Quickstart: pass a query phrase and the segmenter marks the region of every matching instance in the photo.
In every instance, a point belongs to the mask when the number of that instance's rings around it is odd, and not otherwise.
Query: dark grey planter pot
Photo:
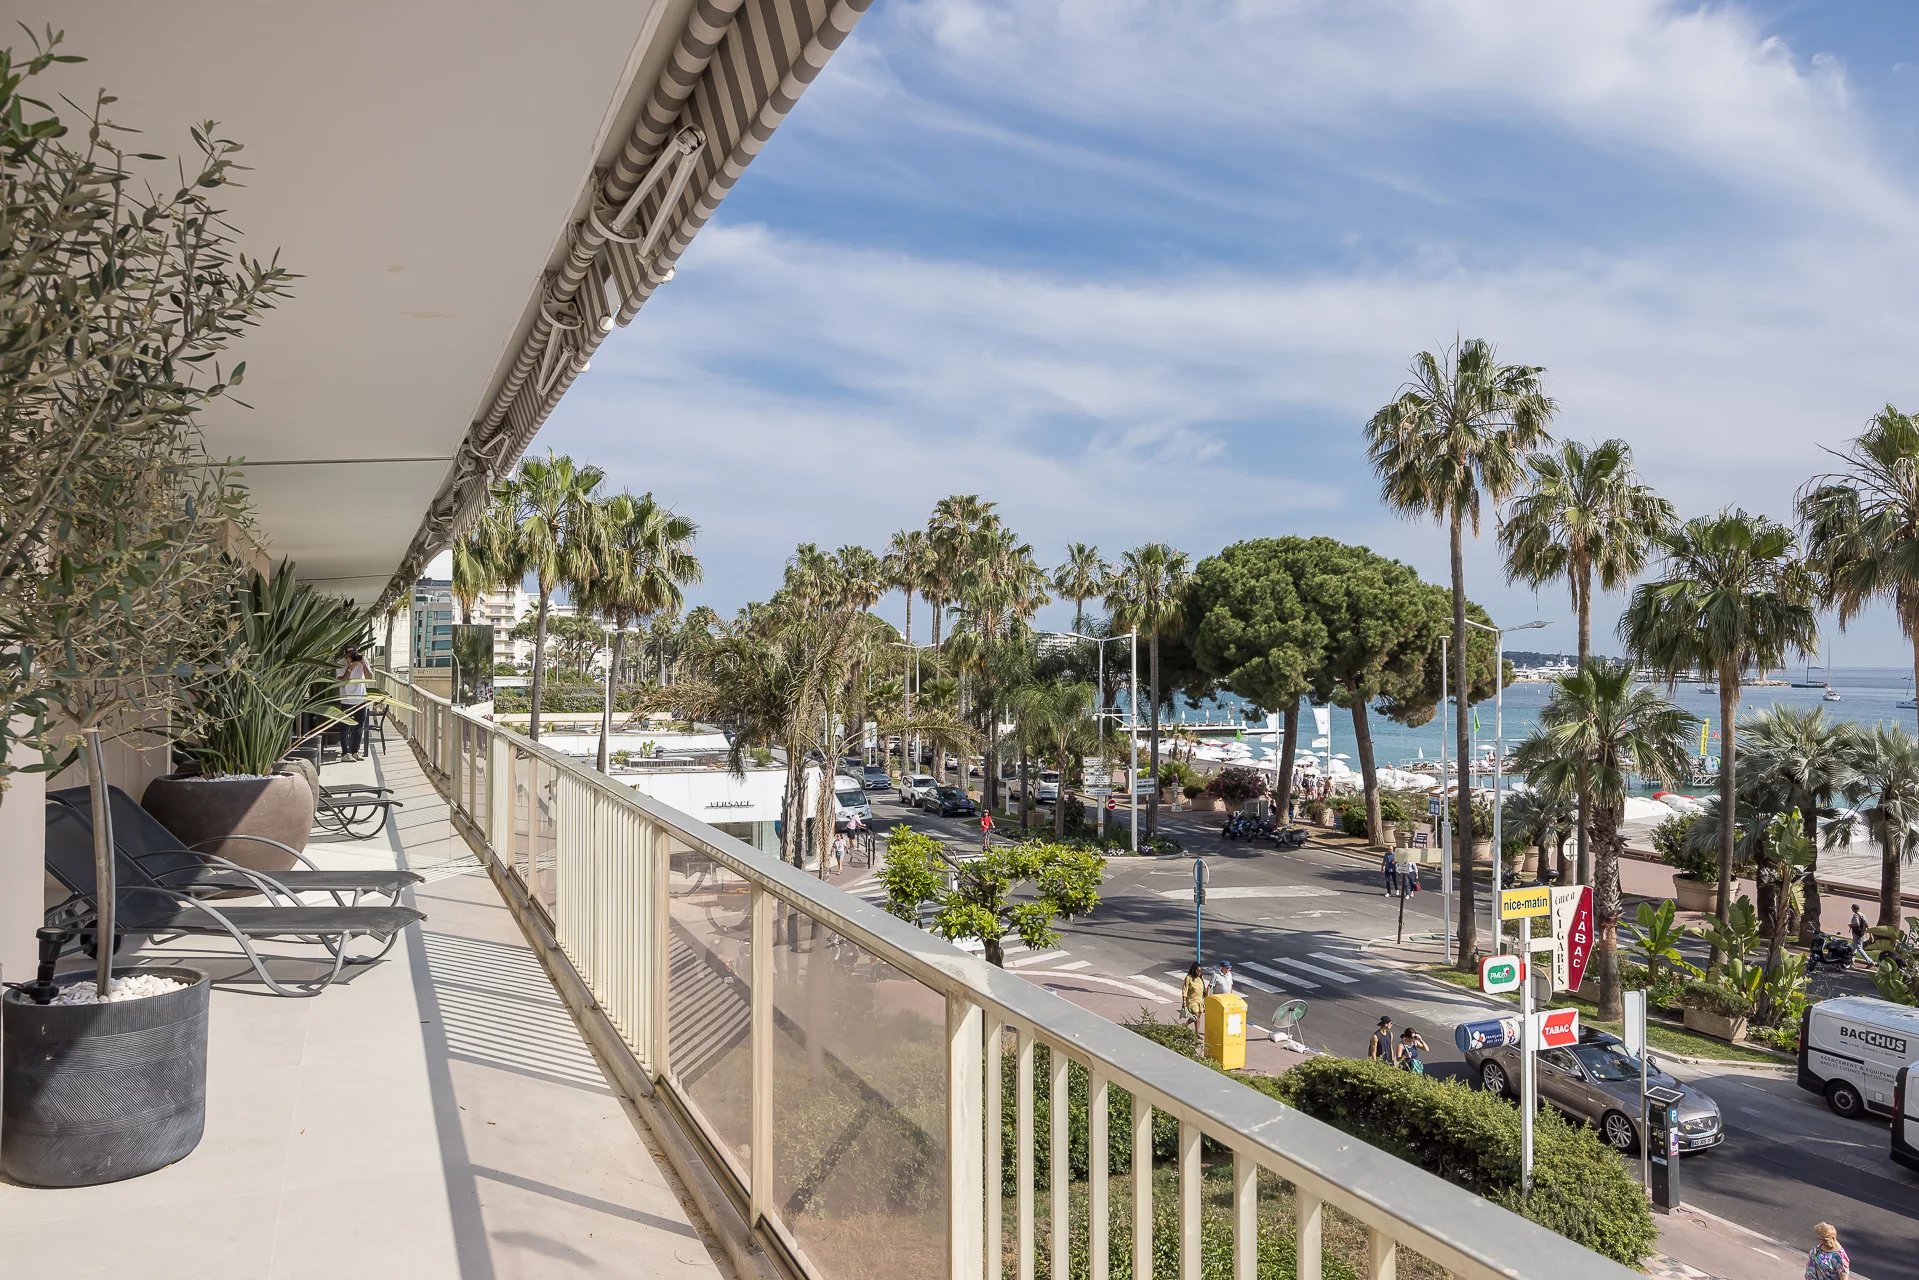
[[[196,776],[171,775],[151,780],[141,800],[141,805],[187,846],[223,857],[251,869],[268,873],[293,869],[296,861],[289,855],[257,841],[223,841],[218,838],[238,834],[266,837],[298,851],[305,848],[317,808],[315,791],[305,777],[290,771],[259,778],[204,779]]]
[[[205,1114],[209,982],[205,972],[185,967],[115,970],[116,977],[136,972],[192,983],[183,990],[145,999],[84,1006],[39,1006],[11,989],[0,1000],[5,1019],[0,1054],[0,1165],[15,1182],[41,1187],[85,1186],[137,1177],[176,1162],[192,1152],[202,1139]],[[88,975],[75,973],[62,981],[85,980]]]

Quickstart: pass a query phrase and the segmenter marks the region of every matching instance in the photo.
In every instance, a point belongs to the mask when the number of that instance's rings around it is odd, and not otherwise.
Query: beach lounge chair
[[[289,997],[314,997],[335,981],[346,966],[372,963],[385,955],[404,928],[426,918],[418,910],[396,906],[227,905],[155,881],[137,861],[116,850],[116,935],[143,934],[158,944],[185,936],[231,938],[262,983],[276,994]],[[98,884],[95,873],[92,824],[88,812],[51,797],[46,804],[46,870],[72,894],[47,913],[48,924],[90,927],[97,919]],[[253,944],[263,941],[288,941],[320,946],[331,960],[330,972],[316,981],[288,983],[275,978]],[[384,942],[374,955],[348,956],[348,944],[361,936]],[[261,893],[285,894],[258,873],[245,873]],[[117,938],[93,945],[118,946]]]
[[[187,846],[121,788],[108,787],[116,851],[135,862],[154,883],[200,896],[237,892],[262,893],[290,905],[304,905],[298,895],[310,892],[327,892],[338,906],[356,905],[365,894],[382,895],[393,905],[402,889],[423,879],[416,873],[401,870],[341,871],[316,869],[305,855],[267,837],[238,834],[218,839],[256,842],[281,850],[300,864],[300,869],[268,872],[250,870],[216,855],[206,854]],[[69,806],[91,825],[91,796],[85,786],[49,792],[47,800]]]

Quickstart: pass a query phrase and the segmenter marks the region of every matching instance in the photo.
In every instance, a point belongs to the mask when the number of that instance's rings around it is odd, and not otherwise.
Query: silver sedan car
[[[1582,1029],[1580,1043],[1572,1048],[1540,1050],[1537,1055],[1537,1082],[1541,1098],[1568,1116],[1594,1126],[1608,1144],[1625,1153],[1638,1150],[1640,1064],[1619,1038],[1596,1030]],[[1682,1152],[1700,1151],[1723,1143],[1725,1134],[1719,1108],[1713,1099],[1660,1070],[1649,1054],[1646,1083],[1681,1092],[1679,1141]],[[1468,1066],[1485,1090],[1513,1100],[1518,1097],[1520,1070],[1517,1046],[1504,1046],[1493,1049],[1472,1049],[1465,1054]]]

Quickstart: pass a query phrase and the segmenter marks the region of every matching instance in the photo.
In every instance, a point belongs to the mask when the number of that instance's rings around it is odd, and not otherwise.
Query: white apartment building
[[[516,640],[512,634],[519,623],[537,613],[538,594],[516,585],[481,595],[474,605],[473,623],[493,626],[495,661],[525,664],[531,662],[533,643],[529,640]],[[575,604],[555,600],[549,604],[549,619],[575,616],[578,611]]]

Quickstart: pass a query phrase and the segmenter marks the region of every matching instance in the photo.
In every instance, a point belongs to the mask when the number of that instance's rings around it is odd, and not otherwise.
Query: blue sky
[[[608,342],[537,441],[607,467],[614,485],[650,490],[700,522],[708,581],[695,596],[726,611],[770,591],[795,542],[882,544],[948,492],[981,492],[1049,562],[1073,539],[1108,552],[1162,538],[1200,557],[1242,537],[1322,533],[1368,544],[1444,581],[1445,539],[1380,508],[1358,426],[1400,386],[1410,355],[1463,334],[1492,338],[1509,359],[1545,365],[1562,435],[1628,439],[1646,476],[1690,515],[1731,504],[1787,517],[1793,491],[1884,402],[1919,406],[1919,6],[1897,3],[1708,4],[1462,0],[879,0],[637,321]],[[1504,586],[1489,529],[1468,558],[1469,592],[1504,620],[1550,619],[1541,647],[1573,647],[1565,596]],[[1836,665],[1907,662],[1897,631],[1883,614],[1859,621],[1831,650]]]

